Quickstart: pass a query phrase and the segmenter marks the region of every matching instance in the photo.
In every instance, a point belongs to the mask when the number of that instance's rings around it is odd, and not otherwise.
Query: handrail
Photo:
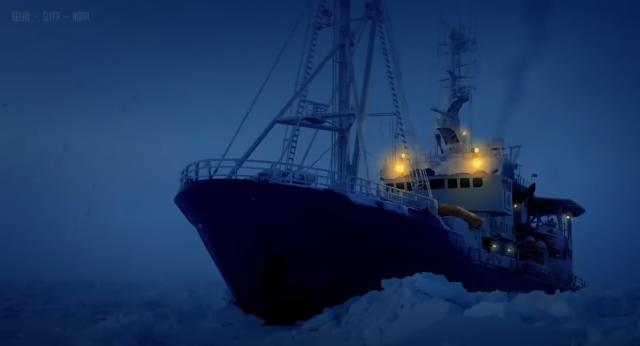
[[[516,181],[517,182],[521,185],[527,188],[532,185],[531,184],[530,181],[529,181],[525,179],[520,175],[518,174],[514,174],[514,177]]]
[[[259,179],[281,184],[299,186],[307,186],[333,190],[349,194],[365,195],[381,199],[386,202],[420,210],[427,209],[437,216],[437,201],[429,197],[373,182],[353,176],[339,173],[331,170],[296,164],[286,164],[281,162],[261,160],[247,160],[240,168],[236,169],[238,159],[202,159],[194,162],[186,166],[181,172],[180,185],[180,190],[184,189],[186,185],[193,181],[216,179]],[[230,171],[234,174],[229,178]]]

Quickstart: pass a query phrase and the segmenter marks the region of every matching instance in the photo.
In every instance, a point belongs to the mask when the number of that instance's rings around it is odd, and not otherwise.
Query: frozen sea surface
[[[383,281],[384,290],[371,292],[362,297],[356,297],[342,305],[326,310],[308,321],[292,327],[264,327],[258,318],[245,315],[229,303],[224,285],[220,283],[182,284],[122,284],[93,282],[8,284],[0,285],[0,346],[47,346],[51,345],[90,346],[307,345],[407,345],[468,346],[472,345],[565,346],[598,345],[607,346],[640,345],[640,290],[606,291],[587,288],[583,291],[549,296],[539,292],[509,296],[505,293],[467,293],[459,284],[449,283],[442,277],[429,274],[417,274],[411,277]]]

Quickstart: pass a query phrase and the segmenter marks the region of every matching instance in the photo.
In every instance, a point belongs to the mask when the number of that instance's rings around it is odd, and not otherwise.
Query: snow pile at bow
[[[640,345],[640,290],[617,292],[588,289],[573,293],[562,293],[551,296],[536,292],[509,296],[505,293],[467,293],[459,284],[447,282],[443,277],[430,274],[417,274],[411,277],[383,281],[383,290],[372,292],[325,311],[306,322],[290,327],[265,327],[258,318],[246,315],[223,300],[225,287],[221,284],[99,284],[91,283],[0,285],[0,346],[50,346],[54,345],[77,346],[219,346],[228,345],[245,346],[328,345],[341,346],[346,345],[513,346],[623,346]]]
[[[309,334],[309,339],[314,339],[313,333],[333,335],[335,341],[353,342],[360,341],[366,345],[517,345],[521,346],[534,345],[640,345],[640,290],[621,292],[596,291],[588,288],[582,291],[560,293],[551,296],[540,292],[510,296],[505,292],[477,293],[466,292],[459,283],[448,283],[444,277],[426,273],[402,279],[383,280],[383,291],[374,291],[336,307],[326,310],[303,324],[300,329]]]

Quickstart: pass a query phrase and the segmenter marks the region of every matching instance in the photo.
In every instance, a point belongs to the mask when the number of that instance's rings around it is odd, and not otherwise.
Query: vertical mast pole
[[[350,98],[349,69],[347,55],[351,53],[351,27],[350,0],[337,0],[339,3],[339,40],[342,44],[339,50],[338,71],[338,113],[345,113],[350,111]],[[335,168],[342,176],[348,174],[349,170],[349,144],[350,130],[340,131],[337,135],[337,151]],[[351,120],[348,116],[339,118],[339,127],[349,129]]]
[[[364,133],[366,114],[369,102],[370,86],[370,82],[375,41],[375,37],[377,29],[379,11],[379,0],[372,0],[369,14],[371,25],[368,41],[367,55],[365,61],[365,68],[362,89],[362,93],[360,101],[356,98],[355,102],[361,101],[355,108],[357,113],[356,120],[356,139],[352,159],[352,169],[351,171],[354,176],[358,175],[361,150],[367,176],[367,180],[370,180],[369,171],[364,140]],[[355,78],[351,79],[355,90]],[[353,70],[351,75],[354,76]],[[351,63],[351,70],[353,68]]]

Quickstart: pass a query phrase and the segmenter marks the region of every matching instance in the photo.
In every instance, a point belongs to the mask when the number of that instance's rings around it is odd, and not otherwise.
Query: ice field
[[[538,346],[621,345],[640,345],[640,289],[616,292],[588,288],[582,291],[548,296],[538,292],[509,296],[505,293],[467,293],[459,284],[449,283],[442,277],[429,274],[417,274],[411,277],[383,281],[384,290],[370,292],[362,297],[356,297],[342,305],[326,310],[308,321],[291,327],[265,327],[257,317],[245,315],[230,303],[223,283],[178,284],[174,283],[140,284],[78,282],[74,283],[3,283],[0,289],[0,345],[5,346],[67,346],[131,346],[270,345],[498,345]]]

